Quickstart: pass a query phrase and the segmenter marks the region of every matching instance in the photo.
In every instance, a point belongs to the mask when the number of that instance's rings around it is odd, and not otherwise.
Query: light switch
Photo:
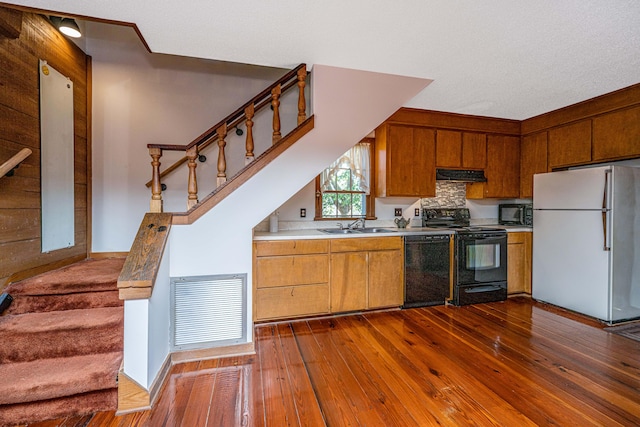
[[[306,218],[306,210],[305,208],[301,208],[300,211],[300,217],[304,218],[305,216]]]

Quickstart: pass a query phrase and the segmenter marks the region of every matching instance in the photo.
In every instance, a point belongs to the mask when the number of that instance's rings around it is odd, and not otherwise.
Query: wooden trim
[[[86,121],[87,128],[86,133],[86,180],[87,184],[86,199],[86,247],[87,255],[91,254],[92,244],[92,57],[87,55],[86,58],[86,79],[87,101],[86,110],[87,108]]]
[[[384,123],[388,123],[427,127],[431,127],[441,129],[450,129],[507,135],[520,136],[521,128],[521,121],[506,119],[451,113],[442,112],[403,107],[390,116]]]
[[[213,359],[225,357],[232,357],[255,354],[255,346],[254,342],[248,342],[229,346],[200,349],[175,352],[171,354],[171,358],[172,364],[176,364],[202,360]]]
[[[283,152],[314,128],[314,116],[311,116],[304,122],[285,137],[281,139],[279,143],[270,147],[252,162],[241,170],[213,192],[207,196],[197,205],[185,213],[173,213],[172,225],[186,225],[191,224],[202,216],[235,190],[255,175]]]
[[[151,295],[159,267],[170,231],[172,214],[168,213],[146,213],[118,279],[118,287],[121,299],[134,299],[147,298]]]
[[[592,117],[625,108],[640,104],[640,83],[625,88],[555,110],[522,121],[522,136],[527,135]]]
[[[49,9],[36,8],[0,2],[0,6],[20,11],[44,15],[48,16],[52,15],[77,19],[94,22],[131,27],[135,31],[144,47],[148,52],[153,53],[138,27],[135,23],[99,18],[78,14],[71,14],[64,12],[57,11]]]
[[[123,369],[121,369],[118,374],[118,406],[116,415],[120,415],[133,412],[151,409],[151,399],[149,391],[124,373]]]
[[[51,263],[29,269],[15,273],[8,277],[2,289],[3,289],[11,283],[26,279],[43,273],[61,268],[86,259],[86,257],[83,253],[82,255],[78,255]]]
[[[89,258],[94,259],[119,258],[125,258],[128,256],[129,252],[92,252],[89,254]]]

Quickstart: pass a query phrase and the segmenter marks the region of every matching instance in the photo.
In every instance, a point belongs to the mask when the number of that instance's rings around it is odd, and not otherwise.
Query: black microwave
[[[498,220],[499,224],[506,225],[513,225],[532,226],[533,220],[533,208],[532,204],[500,204],[499,207]]]

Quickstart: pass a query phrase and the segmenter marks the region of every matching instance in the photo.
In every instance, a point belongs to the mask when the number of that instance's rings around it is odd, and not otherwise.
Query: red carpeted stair
[[[5,291],[15,299],[0,319],[0,334],[3,343],[0,348],[0,425],[5,426],[117,409],[117,374],[122,361],[123,339],[123,302],[118,299],[117,279],[124,263],[123,257],[84,261],[10,285]]]

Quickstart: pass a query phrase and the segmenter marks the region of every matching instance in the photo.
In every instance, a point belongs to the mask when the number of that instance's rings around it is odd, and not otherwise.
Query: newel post
[[[149,148],[149,153],[152,159],[151,166],[152,164],[152,182],[151,187],[152,195],[150,203],[150,212],[159,213],[163,211],[162,200],[162,190],[160,180],[160,164],[161,164],[159,160],[162,155],[162,150],[159,148]]]
[[[197,194],[198,190],[197,186],[196,167],[197,167],[196,160],[198,156],[197,147],[198,146],[194,146],[186,151],[186,156],[188,160],[188,166],[189,170],[188,177],[188,191],[187,210],[191,209],[194,206],[198,203],[198,196]]]
[[[272,144],[276,144],[282,137],[280,130],[281,127],[280,122],[280,116],[279,112],[281,89],[281,85],[277,85],[277,86],[271,90],[272,98],[271,104],[273,111],[273,129]]]
[[[227,127],[226,123],[219,127],[216,131],[218,138],[217,145],[218,143],[219,149],[217,167],[218,171],[217,178],[217,186],[219,186],[226,182],[226,164],[225,149],[226,143],[225,138],[227,134]]]
[[[306,83],[306,79],[307,73],[306,66],[297,71],[297,85],[299,90],[298,99],[298,109],[297,124],[299,125],[306,120],[306,103],[304,91]]]
[[[255,108],[253,102],[245,109],[246,123],[245,121],[247,137],[246,138],[246,146],[245,165],[251,163],[254,159],[254,151],[253,129],[253,119],[255,112]]]

